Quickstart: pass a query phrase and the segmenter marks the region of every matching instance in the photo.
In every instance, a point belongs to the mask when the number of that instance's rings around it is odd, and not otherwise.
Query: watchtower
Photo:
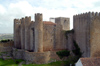
[[[30,50],[30,44],[29,46],[30,42],[30,31],[29,26],[31,22],[31,17],[27,17],[26,15],[25,20],[25,48],[26,50]]]
[[[21,39],[20,32],[20,27],[21,21],[18,19],[14,19],[14,46],[17,48],[21,48],[21,40],[20,37]]]
[[[35,15],[35,52],[43,52],[43,18],[42,14],[38,13],[36,14]]]

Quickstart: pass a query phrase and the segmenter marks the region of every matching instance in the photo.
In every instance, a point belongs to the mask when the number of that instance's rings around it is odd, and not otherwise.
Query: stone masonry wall
[[[67,36],[67,49],[71,51],[72,49],[73,51],[73,40],[74,38],[73,33],[68,33]]]
[[[74,21],[73,19],[74,23],[73,21],[74,27],[74,36],[75,38],[74,39],[77,43],[81,49],[81,52],[83,52],[83,56],[85,57],[89,57],[90,55],[90,42],[89,44],[90,40],[89,42],[90,32],[90,24],[91,20],[90,22],[90,17],[89,13],[84,13],[86,14],[82,14],[76,15],[73,17]]]
[[[37,63],[35,64],[40,64],[52,62],[59,60],[61,59],[57,56],[56,52],[58,51],[53,51],[39,52],[29,52],[24,50],[13,48],[13,57],[16,59],[22,59],[28,62]]]
[[[43,50],[46,51],[54,50],[55,44],[55,35],[54,37],[55,33],[55,29],[56,25],[45,25],[44,23],[43,34]]]
[[[21,20],[21,49],[25,49],[25,19],[23,17]]]
[[[55,34],[55,37],[56,41],[55,39],[56,47],[55,45],[56,50],[62,49],[66,49],[67,43],[66,36],[65,38],[65,33],[63,33],[63,29],[65,31],[66,30],[70,30],[70,26],[68,25],[70,25],[69,20],[69,18],[68,18],[58,17],[60,18],[55,18],[56,28],[55,32],[56,30]],[[66,28],[65,26],[66,24]]]
[[[11,52],[12,51],[12,47],[14,47],[14,45],[13,41],[8,42],[4,43],[0,42],[0,52],[9,52],[7,51]]]
[[[91,57],[100,57],[100,13],[91,13],[91,20],[92,18],[91,22],[92,20],[91,24],[90,28],[91,26],[90,33],[91,36],[90,37],[91,51]]]
[[[33,51],[34,51],[35,47],[35,36],[34,32],[35,34],[34,30],[35,32],[34,27],[34,23],[36,22],[31,21],[29,29],[30,29],[30,43],[29,47],[30,45],[30,50]]]
[[[25,17],[25,48],[26,50],[30,50],[30,44],[29,46],[30,42],[30,31],[29,26],[31,22],[31,17]]]
[[[50,57],[50,52],[30,52],[26,51],[13,48],[13,57],[16,59],[22,59],[28,62],[36,63],[37,64],[48,63],[48,62],[50,59],[49,55]]]
[[[20,29],[21,28],[20,25],[21,23],[19,19],[14,19],[14,47],[19,48],[21,48],[21,37],[20,34],[21,36]]]
[[[36,14],[35,15],[35,52],[43,52],[43,18],[42,14],[38,13]]]

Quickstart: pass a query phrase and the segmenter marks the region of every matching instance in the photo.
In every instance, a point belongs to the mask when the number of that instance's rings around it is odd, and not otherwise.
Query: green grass
[[[64,62],[65,61],[58,61],[54,62],[46,64],[26,64],[28,65],[23,64],[22,66],[63,66]],[[22,62],[22,60],[16,60],[15,61],[11,59],[6,60],[0,59],[0,66],[18,66],[18,63],[16,65],[16,61],[19,62]]]
[[[22,65],[25,66],[63,66],[63,62],[61,61],[57,61],[55,62],[54,62],[46,64],[34,64]]]
[[[10,59],[6,60],[0,59],[0,66],[18,66],[18,63],[17,65],[15,61],[14,63],[14,61]]]

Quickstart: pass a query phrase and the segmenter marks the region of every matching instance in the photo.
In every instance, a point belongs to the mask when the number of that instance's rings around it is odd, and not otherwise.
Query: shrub
[[[64,57],[68,57],[70,55],[70,51],[66,50],[61,50],[63,51],[59,51],[55,53],[59,56],[60,60],[61,59]]]
[[[79,56],[79,58],[82,57],[82,53],[83,54],[80,50],[79,46],[78,45],[75,41],[73,41],[75,49],[71,51],[76,55],[74,56]]]
[[[4,39],[6,40],[1,40],[0,42],[1,42],[5,43],[13,40],[8,39]]]

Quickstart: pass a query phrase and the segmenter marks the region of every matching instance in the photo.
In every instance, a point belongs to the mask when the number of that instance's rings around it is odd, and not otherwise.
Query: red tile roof
[[[81,62],[82,62],[83,66],[100,66],[100,57],[92,57],[90,58],[80,58]]]
[[[44,24],[49,25],[55,25],[57,24],[49,21],[43,21]]]

